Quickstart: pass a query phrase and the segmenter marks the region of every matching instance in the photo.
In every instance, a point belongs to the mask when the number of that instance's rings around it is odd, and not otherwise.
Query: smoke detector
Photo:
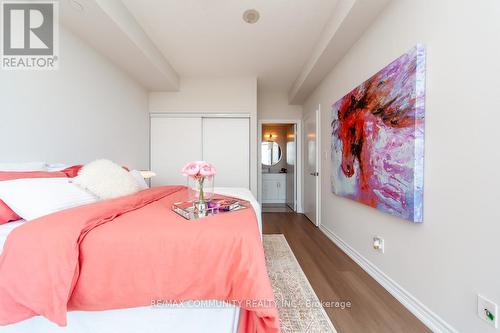
[[[243,20],[248,23],[250,24],[254,24],[255,23],[259,20],[260,16],[259,12],[257,10],[253,9],[247,9],[243,14]]]
[[[75,11],[79,12],[83,12],[84,10],[84,5],[79,2],[75,0],[70,0],[68,1],[71,6]]]

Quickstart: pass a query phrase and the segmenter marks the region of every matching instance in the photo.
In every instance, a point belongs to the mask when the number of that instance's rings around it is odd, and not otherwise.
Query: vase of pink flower
[[[197,211],[201,212],[206,210],[207,206],[207,202],[213,194],[214,180],[216,170],[213,165],[204,161],[196,161],[186,164],[182,169],[182,174],[187,177],[187,181],[189,196],[189,200],[192,201]]]

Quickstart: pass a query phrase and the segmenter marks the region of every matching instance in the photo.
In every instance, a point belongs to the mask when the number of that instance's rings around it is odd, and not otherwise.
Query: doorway
[[[263,212],[295,212],[300,211],[299,199],[299,191],[300,191],[298,179],[300,179],[299,159],[300,149],[299,141],[300,121],[294,121],[281,122],[277,121],[266,121],[262,120],[259,125],[259,155],[260,159],[259,176],[259,201],[261,202]]]

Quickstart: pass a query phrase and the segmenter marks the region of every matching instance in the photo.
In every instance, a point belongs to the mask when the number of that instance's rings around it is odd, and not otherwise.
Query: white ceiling
[[[260,89],[287,91],[293,83],[311,54],[313,48],[320,36],[323,29],[333,13],[337,0],[121,0],[125,5],[172,66],[182,76],[258,76]],[[253,25],[245,23],[242,19],[243,12],[251,7],[260,11],[260,21]]]

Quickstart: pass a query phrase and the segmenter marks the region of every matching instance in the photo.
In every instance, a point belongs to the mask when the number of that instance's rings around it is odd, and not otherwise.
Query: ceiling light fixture
[[[247,9],[243,14],[243,20],[248,23],[250,24],[254,24],[255,23],[259,20],[260,16],[259,12],[257,10],[253,9]]]

